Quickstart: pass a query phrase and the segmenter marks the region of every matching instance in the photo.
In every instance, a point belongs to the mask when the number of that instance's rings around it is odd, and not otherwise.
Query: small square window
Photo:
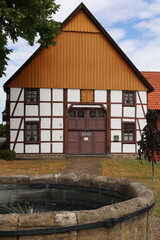
[[[133,123],[124,123],[123,126],[123,141],[126,142],[134,142],[135,140],[135,124]]]
[[[124,91],[126,92],[123,92],[123,104],[126,105],[135,105],[135,92],[128,91]]]
[[[39,101],[38,97],[39,99],[38,89],[26,89],[26,93],[25,91],[26,95],[26,102],[29,103],[34,104],[38,103],[38,99]]]
[[[70,110],[69,113],[69,118],[76,118],[76,110]]]
[[[35,142],[39,141],[39,123],[26,123],[26,131],[25,129],[26,137],[26,141],[29,142]]]

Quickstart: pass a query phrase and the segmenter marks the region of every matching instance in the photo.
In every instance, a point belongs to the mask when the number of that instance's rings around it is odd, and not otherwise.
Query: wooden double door
[[[68,113],[68,140],[67,144],[68,148],[68,153],[73,154],[92,154],[105,153],[106,151],[106,112],[102,109],[71,109]]]

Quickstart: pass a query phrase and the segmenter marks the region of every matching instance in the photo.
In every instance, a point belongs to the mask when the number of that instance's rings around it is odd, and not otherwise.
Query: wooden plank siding
[[[56,40],[57,44],[55,47],[51,46],[47,49],[42,49],[14,78],[14,81],[8,82],[7,87],[41,88],[60,88],[83,89],[97,89],[104,90],[102,89],[115,90],[129,90],[148,91],[147,87],[128,64],[111,43],[91,20],[83,10],[80,10],[64,27],[62,30],[63,32],[57,36]]]

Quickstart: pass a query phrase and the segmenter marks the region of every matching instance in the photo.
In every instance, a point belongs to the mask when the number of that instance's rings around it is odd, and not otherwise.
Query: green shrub
[[[0,157],[1,159],[10,160],[15,160],[16,159],[16,155],[15,151],[6,149],[2,149],[4,150],[0,150]]]
[[[6,137],[7,135],[7,125],[0,124],[0,137]]]

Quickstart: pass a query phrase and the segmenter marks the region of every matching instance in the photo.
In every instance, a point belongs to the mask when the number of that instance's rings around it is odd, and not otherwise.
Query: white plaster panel
[[[124,107],[124,117],[135,117],[135,107]]]
[[[52,147],[53,145],[53,153],[63,153],[63,143],[53,143]]]
[[[122,117],[122,104],[111,104],[111,117]]]
[[[63,141],[63,130],[56,130],[52,131],[52,140],[55,141]]]
[[[51,89],[47,89],[41,88],[40,91],[40,101],[51,101]]]
[[[111,119],[111,129],[121,129],[121,119]]]
[[[39,144],[26,144],[25,147],[25,152],[28,153],[39,153]]]
[[[24,116],[24,104],[22,103],[18,103],[17,105],[13,116]]]
[[[121,141],[121,131],[114,130],[114,132],[112,129],[111,134],[111,141],[114,141],[114,135],[118,135],[119,137],[119,141]]]
[[[25,121],[39,121],[39,118],[34,118],[30,117],[32,118],[25,118]]]
[[[80,102],[80,90],[78,89],[68,89],[68,102]]]
[[[49,103],[40,103],[40,115],[43,116],[50,116],[51,114],[51,104]]]
[[[123,144],[123,153],[135,153],[135,144]]]
[[[118,91],[112,90],[111,93],[111,103],[115,103],[114,102],[118,103],[122,103],[122,91]]]
[[[73,105],[74,108],[78,108],[76,107],[83,108],[101,108],[101,106],[99,105]]]
[[[63,101],[63,89],[53,89],[53,101]]]
[[[140,141],[141,140],[141,136],[140,131],[137,131],[136,136],[136,141]]]
[[[143,105],[145,114],[146,115],[148,110],[147,107],[147,105]]]
[[[14,152],[15,151],[17,153],[24,153],[24,147],[23,143],[16,143],[15,148]]]
[[[50,148],[51,150],[50,144],[51,143],[41,143],[41,153],[50,153]]]
[[[111,146],[111,153],[121,153],[121,143],[114,142],[114,144],[112,141]]]
[[[141,97],[142,104],[147,104],[147,92],[143,91],[139,91],[140,99]]]
[[[10,150],[14,150],[13,149],[14,144],[10,144]]]
[[[23,116],[24,114],[24,104],[22,103],[18,103],[17,105],[13,116]],[[12,115],[15,105],[15,103],[11,103],[10,106],[10,115]]]
[[[95,102],[107,102],[107,91],[105,90],[95,90],[94,92],[94,96]]]
[[[21,88],[11,88],[10,91],[10,101],[17,101],[21,90]],[[19,101],[24,101],[24,90],[23,88]]]
[[[143,111],[142,106],[141,105],[137,105],[137,117],[140,118],[144,118],[145,117]]]
[[[147,123],[146,119],[139,119],[140,129],[143,130],[143,129]]]
[[[53,103],[53,116],[63,116],[63,103]]]
[[[135,119],[124,118],[123,121],[124,122],[135,122]]]
[[[27,105],[26,108],[26,116],[38,116],[38,106],[36,105]]]
[[[16,138],[17,132],[18,131],[10,131],[10,138],[11,142],[14,142]]]
[[[11,103],[10,106],[10,117],[12,115],[15,105],[15,103]]]
[[[50,131],[48,130],[41,130],[41,141],[50,141]]]
[[[46,128],[51,128],[51,119],[49,118],[41,118],[41,128],[48,129]]]
[[[20,124],[21,119],[19,118],[14,119],[16,118],[10,118],[10,129],[18,129]]]
[[[55,129],[59,129],[63,128],[63,118],[53,118],[52,122],[53,120],[52,124],[53,122],[53,127],[51,128]]]
[[[24,141],[24,132],[22,131],[20,131],[18,137],[17,142]]]
[[[138,93],[136,91],[136,103],[140,104],[140,101]]]

